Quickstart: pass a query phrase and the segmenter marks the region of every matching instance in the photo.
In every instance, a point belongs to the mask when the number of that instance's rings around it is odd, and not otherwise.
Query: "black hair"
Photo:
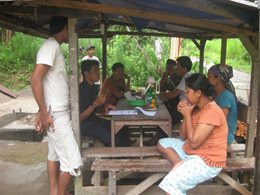
[[[166,63],[166,67],[167,65],[171,65],[175,66],[176,65],[176,61],[172,59],[167,59]]]
[[[51,18],[49,30],[51,35],[57,34],[57,33],[61,32],[68,23],[68,18],[66,17],[54,16]]]
[[[97,66],[99,67],[100,64],[99,63],[97,60],[93,60],[87,59],[89,60],[83,60],[81,63],[81,72],[84,78],[84,72],[88,72],[90,71],[92,67]]]
[[[176,59],[176,60],[181,66],[182,67],[187,69],[187,73],[188,72],[191,70],[192,66],[192,62],[190,58],[191,57],[185,56],[181,56]]]
[[[204,96],[210,97],[212,95],[212,91],[213,89],[209,83],[208,78],[204,75],[199,73],[195,73],[185,79],[185,83],[186,87],[188,87],[196,91],[200,90]]]
[[[122,63],[118,62],[116,63],[114,63],[112,67],[112,71],[114,72],[115,71],[119,68],[124,68],[124,65]]]

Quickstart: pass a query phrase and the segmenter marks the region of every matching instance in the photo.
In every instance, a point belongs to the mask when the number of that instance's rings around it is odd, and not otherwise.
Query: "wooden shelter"
[[[103,79],[106,74],[106,42],[107,38],[117,34],[121,34],[147,36],[161,36],[191,38],[200,51],[200,70],[202,72],[204,56],[204,48],[207,40],[218,38],[222,39],[221,57],[220,62],[225,64],[227,38],[239,38],[251,56],[252,62],[251,85],[248,112],[242,114],[246,117],[245,121],[249,124],[246,148],[246,156],[250,158],[253,154],[254,140],[254,130],[256,127],[256,120],[260,121],[259,114],[259,78],[260,74],[259,59],[259,9],[258,5],[252,2],[243,0],[188,0],[184,1],[174,0],[127,0],[123,1],[117,0],[59,0],[55,1],[51,0],[8,0],[4,1],[0,1],[0,26],[12,30],[44,38],[48,36],[48,25],[50,18],[54,15],[65,16],[69,16],[69,39],[70,61],[72,74],[70,75],[73,129],[79,144],[80,142],[78,96],[78,53],[78,37],[98,37],[102,39],[102,57]],[[256,162],[254,190],[254,194],[260,194],[260,128],[258,122],[257,129],[257,136],[255,149]],[[109,28],[114,25],[125,26],[131,26],[132,32],[127,30],[114,32]],[[77,190],[83,184],[79,181],[75,183]]]

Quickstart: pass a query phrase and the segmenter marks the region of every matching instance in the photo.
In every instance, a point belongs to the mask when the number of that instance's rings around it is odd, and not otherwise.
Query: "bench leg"
[[[160,179],[166,175],[166,173],[156,173],[154,174],[153,174],[146,179],[136,186],[131,190],[126,193],[126,195],[138,195],[140,194],[156,182]]]
[[[116,171],[109,171],[109,175],[108,188],[108,195],[116,195]]]
[[[222,172],[217,176],[227,183],[232,187],[243,195],[252,195],[252,193],[246,189],[246,188],[241,185],[236,181],[228,175],[226,173]]]

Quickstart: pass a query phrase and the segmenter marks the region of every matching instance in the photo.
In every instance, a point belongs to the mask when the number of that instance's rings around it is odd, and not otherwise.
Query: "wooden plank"
[[[79,82],[78,75],[78,38],[76,32],[75,34],[75,29],[76,19],[74,18],[69,18],[68,23],[69,46],[69,59],[70,69],[71,71],[69,76],[70,87],[71,107],[72,128],[74,133],[74,135],[78,144],[79,149],[81,149],[80,136],[79,113],[79,103],[78,105],[79,99],[79,92],[78,87],[79,85],[78,80]],[[82,179],[82,175],[74,179],[75,195],[78,195],[78,190],[82,187],[83,183]]]
[[[73,2],[67,0],[59,1],[55,1],[37,0],[34,2],[38,5],[43,5],[63,8],[67,8],[83,10],[112,14],[116,14],[126,16],[130,16],[140,18],[166,22],[172,23],[179,24],[197,28],[201,28],[220,31],[221,32],[228,32],[232,33],[248,35],[253,36],[257,36],[257,33],[249,30],[230,26],[231,25],[226,25],[202,19],[198,19],[190,17],[179,16],[172,13],[165,13],[150,11],[146,11],[137,9],[129,8],[118,7],[109,5],[81,2],[77,2],[73,1]]]
[[[241,185],[236,181],[230,177],[230,176],[225,173],[222,172],[217,176],[226,182],[235,189],[243,195],[250,195],[253,194],[246,189],[246,188]]]
[[[105,23],[101,23],[101,27],[102,43],[102,81],[104,81],[107,75],[106,69],[107,65],[107,27]]]
[[[85,157],[89,158],[93,157],[100,158],[119,157],[144,157],[161,156],[161,154],[156,150],[158,149],[154,146],[146,146],[142,147],[113,147],[115,148],[109,147],[94,147],[82,149],[82,156]],[[232,152],[240,152],[245,151],[245,144],[232,144],[227,146],[227,152],[231,153]]]
[[[245,144],[231,144],[227,146],[227,151],[228,153],[239,152],[244,152],[245,150]]]
[[[260,75],[259,57],[258,52],[258,47],[256,47],[258,40],[254,40],[250,37],[240,36],[240,39],[243,44],[248,51],[251,57],[252,61],[251,77],[250,90],[249,104],[248,111],[248,127],[246,143],[246,157],[250,157],[253,156],[254,144],[254,134],[256,126],[257,113],[258,103],[258,87]]]
[[[203,185],[199,185],[193,189],[189,190],[186,195],[210,195],[208,194],[217,195],[227,195],[236,194],[233,189],[229,186],[204,184]],[[90,186],[86,186],[88,187],[83,187],[80,191],[80,195],[103,195],[108,194],[108,186],[102,186],[98,187]],[[141,194],[143,195],[165,195],[165,192],[158,187],[156,186],[152,186],[146,190]],[[134,185],[120,185],[118,186],[117,187],[117,195],[124,195],[130,190],[136,186]]]
[[[227,172],[238,171],[253,171],[254,169],[255,162],[255,158],[228,158],[227,161],[226,166],[223,170]]]
[[[199,46],[200,54],[199,68],[199,72],[202,74],[203,74],[204,64],[204,55],[205,47],[207,39],[203,38],[201,38],[200,43],[200,48]]]
[[[157,173],[153,174],[139,184],[137,185],[132,189],[125,194],[127,195],[136,195],[140,194],[144,191],[151,186],[160,179],[166,175],[165,173]]]
[[[210,1],[200,0],[187,0],[183,1],[175,0],[161,0],[164,2],[188,8],[200,11],[206,13],[212,14],[228,18],[237,19],[232,13],[225,9]]]
[[[168,160],[164,159],[149,158],[147,159],[95,159],[92,165],[91,170],[108,171],[108,170],[117,171],[123,171],[144,172],[167,172],[171,170],[172,169],[172,165]],[[227,165],[223,170],[227,172],[238,171],[250,171],[254,170],[254,165],[255,159],[253,158],[228,158],[227,161]]]
[[[105,171],[109,170],[116,171],[124,171],[143,172],[165,172],[169,171],[172,167],[171,163],[168,160],[164,159],[95,159],[92,165],[91,170],[96,170]]]
[[[114,171],[109,171],[109,175],[108,188],[108,195],[115,195],[117,194],[116,189],[116,172]]]
[[[2,85],[0,83],[0,92],[2,92],[4,94],[9,96],[13,98],[17,98],[18,96],[18,95],[14,93]]]
[[[227,35],[225,34],[223,34],[221,40],[221,54],[220,59],[221,57],[220,62],[220,64],[223,65],[227,64],[226,63],[226,53],[227,47],[226,49],[227,45]]]
[[[255,159],[256,157],[255,165],[254,182],[254,186],[253,193],[256,195],[256,194],[260,194],[260,102],[260,82],[258,79],[258,105],[257,114],[258,112],[257,119],[257,126],[256,137],[255,154]],[[258,8],[259,22],[260,20],[260,5],[258,1]],[[258,53],[260,49],[260,46],[258,43]],[[258,62],[260,62],[260,57],[258,54]],[[259,34],[258,39],[260,36],[260,32],[259,30]]]

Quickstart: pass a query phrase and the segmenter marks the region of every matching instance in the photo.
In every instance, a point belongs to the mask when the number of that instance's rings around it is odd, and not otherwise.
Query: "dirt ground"
[[[49,189],[48,178],[46,168],[47,142],[30,142],[12,141],[8,141],[0,140],[0,195],[46,195],[49,193]],[[36,113],[37,109],[37,105],[33,98],[30,88],[29,87],[24,90],[18,93],[18,98],[16,99],[11,98],[0,93],[0,117],[6,114],[12,113],[14,111],[19,112],[20,108],[22,112]]]
[[[1,185],[0,188],[0,194],[3,195],[34,195],[32,194],[44,195],[48,194],[49,190],[48,179],[46,167],[47,142],[42,143],[32,142],[6,141],[0,140],[0,171],[1,175],[0,180]]]

